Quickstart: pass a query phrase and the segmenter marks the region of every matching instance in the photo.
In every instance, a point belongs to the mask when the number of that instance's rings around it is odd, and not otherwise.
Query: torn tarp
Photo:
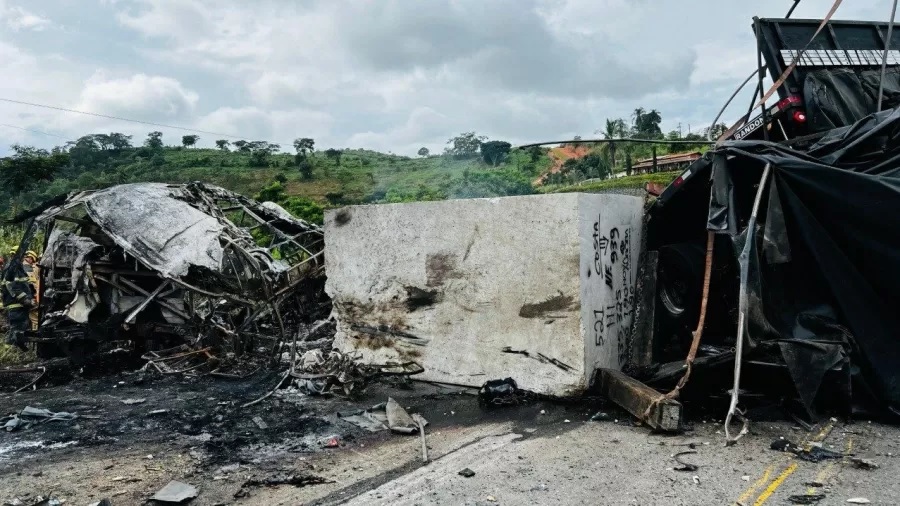
[[[750,325],[746,336],[755,347],[754,354],[777,354],[787,366],[803,404],[810,408],[825,372],[849,359],[855,372],[853,395],[870,392],[896,413],[900,411],[900,350],[894,301],[900,300],[900,161],[900,111],[895,109],[868,116],[852,126],[836,129],[805,151],[763,141],[730,141],[716,148],[710,157],[715,161],[708,229],[729,234],[737,244],[746,236],[746,218],[764,165],[771,164],[772,181],[761,211],[762,239],[752,244],[750,281],[748,289]]]

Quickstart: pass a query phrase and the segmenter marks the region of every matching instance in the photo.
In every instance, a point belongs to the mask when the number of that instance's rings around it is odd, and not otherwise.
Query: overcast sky
[[[755,68],[755,44],[750,25],[752,16],[783,17],[792,0],[257,0],[240,2],[189,0],[0,0],[0,97],[279,143],[286,149],[297,136],[315,137],[317,148],[367,148],[412,155],[422,146],[439,151],[455,133],[474,130],[491,138],[518,143],[593,135],[607,117],[627,117],[636,106],[661,111],[665,130],[706,127],[738,83]],[[50,147],[88,133],[117,131],[132,134],[138,144],[154,127],[0,102],[0,156],[15,142]],[[886,21],[890,14],[890,0],[845,0],[835,18]],[[802,0],[793,17],[822,18],[834,0]],[[166,143],[178,143],[185,132],[162,128]],[[725,116],[729,123],[745,111],[748,97]],[[200,133],[200,145],[211,146],[219,135]],[[53,136],[21,130],[40,130]]]

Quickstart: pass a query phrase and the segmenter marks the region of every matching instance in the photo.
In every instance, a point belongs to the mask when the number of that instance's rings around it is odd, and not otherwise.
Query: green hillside
[[[124,183],[141,182],[183,183],[197,180],[218,185],[246,195],[278,202],[302,218],[319,221],[325,208],[351,204],[382,203],[531,194],[536,192],[599,191],[615,188],[640,188],[648,181],[667,183],[672,176],[664,174],[635,177],[612,178],[613,174],[630,171],[631,165],[641,159],[673,152],[703,150],[704,134],[661,133],[659,111],[637,108],[629,126],[624,119],[607,120],[602,136],[608,139],[625,138],[656,139],[661,143],[653,145],[625,141],[565,144],[557,148],[515,149],[508,143],[466,132],[450,139],[443,154],[433,156],[423,147],[416,158],[359,149],[315,149],[313,138],[297,138],[293,143],[293,153],[283,153],[281,146],[263,141],[216,141],[217,149],[194,148],[199,138],[194,135],[183,135],[180,146],[165,146],[160,132],[151,132],[141,141],[119,133],[86,135],[49,151],[27,146],[13,145],[11,156],[0,159],[0,199],[0,215],[12,216],[45,200],[75,190],[96,189]],[[688,145],[666,141],[691,141]],[[577,184],[589,178],[589,184]]]
[[[494,165],[485,161],[478,152],[460,155],[408,157],[363,150],[332,150],[308,153],[301,157],[295,154],[254,151],[249,152],[179,147],[132,147],[80,150],[72,147],[49,152],[19,146],[12,157],[4,159],[0,175],[5,183],[0,191],[9,205],[2,214],[13,214],[54,196],[75,190],[94,189],[130,182],[155,182],[178,183],[202,181],[218,185],[248,195],[283,201],[290,198],[299,206],[329,207],[337,205],[513,195],[533,193],[532,181],[550,166],[545,149],[532,152],[512,150]],[[33,175],[23,177],[29,170]]]

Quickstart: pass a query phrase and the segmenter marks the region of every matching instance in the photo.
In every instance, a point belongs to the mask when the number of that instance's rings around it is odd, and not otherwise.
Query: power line
[[[59,135],[53,134],[39,130],[26,128],[13,125],[6,124],[0,123],[0,126],[11,128],[28,132],[36,133],[65,140],[68,138]]]
[[[198,129],[182,127],[120,117],[71,109],[50,105],[33,103],[0,97],[0,101],[17,104],[79,114],[121,121],[184,131],[200,133],[216,136],[238,139],[248,138],[239,136],[202,130]]]
[[[667,140],[663,139],[659,140],[651,139],[625,138],[614,138],[612,139],[589,139],[577,140],[551,141],[528,144],[516,147],[520,149],[528,148],[538,146],[554,144],[568,144],[591,143],[608,143],[617,142],[655,144],[673,144],[696,145],[714,145],[715,141],[695,140]]]

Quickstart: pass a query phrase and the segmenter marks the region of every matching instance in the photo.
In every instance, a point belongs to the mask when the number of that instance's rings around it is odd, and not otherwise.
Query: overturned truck
[[[897,159],[900,148],[900,53],[900,33],[878,22],[758,19],[753,21],[765,66],[772,74],[779,103],[752,120],[747,115],[724,134],[717,146],[683,172],[658,198],[649,211],[648,249],[658,255],[655,358],[666,360],[668,343],[682,343],[677,355],[683,356],[703,333],[697,361],[706,367],[704,380],[694,382],[698,389],[723,393],[731,386],[733,415],[741,391],[767,394],[767,399],[780,399],[791,413],[812,421],[836,409],[844,413],[860,407],[879,414],[900,414],[900,350],[891,305],[898,295],[898,251],[896,206],[900,201]],[[652,382],[681,376],[682,359],[643,379]]]
[[[145,183],[122,185],[95,191],[87,191],[56,198],[16,218],[29,223],[22,246],[37,232],[44,232],[44,254],[40,262],[38,292],[39,328],[29,333],[41,356],[67,355],[76,360],[99,350],[126,345],[138,351],[164,349],[183,344],[199,344],[221,347],[238,354],[287,340],[291,329],[330,310],[320,305],[324,279],[322,254],[325,240],[319,227],[298,219],[272,202],[260,203],[221,188],[200,183],[180,185]]]

